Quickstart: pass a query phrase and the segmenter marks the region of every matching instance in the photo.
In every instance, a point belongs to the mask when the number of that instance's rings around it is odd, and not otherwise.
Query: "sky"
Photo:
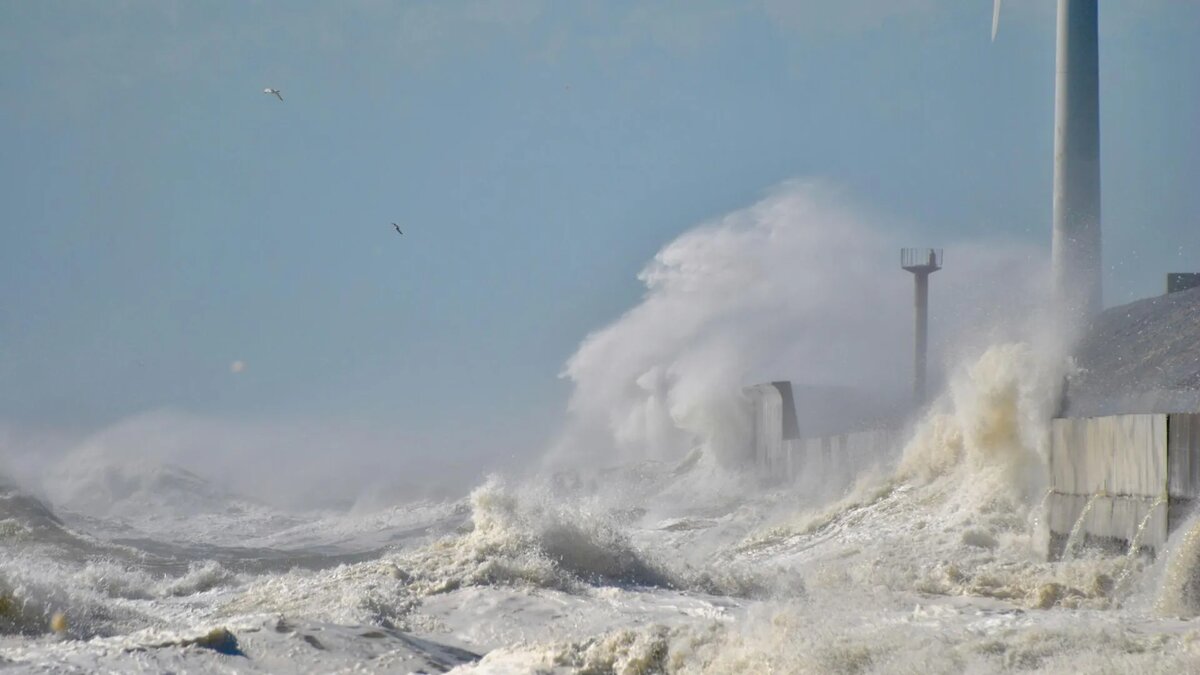
[[[226,425],[254,442],[218,440],[251,454],[258,443],[351,457],[359,447],[424,466],[473,470],[538,452],[556,432],[571,387],[559,375],[584,338],[638,303],[646,291],[637,274],[668,243],[697,225],[756,202],[786,180],[813,179],[835,185],[917,247],[989,236],[1048,249],[1051,197],[1054,39],[1053,2],[1005,2],[997,40],[990,42],[991,2],[954,0],[561,2],[542,0],[234,2],[0,0],[0,426],[9,455],[129,425],[132,419],[186,419],[188,430]],[[1166,271],[1200,271],[1200,77],[1200,2],[1158,0],[1142,3],[1101,2],[1101,92],[1105,297],[1110,306],[1162,292]]]

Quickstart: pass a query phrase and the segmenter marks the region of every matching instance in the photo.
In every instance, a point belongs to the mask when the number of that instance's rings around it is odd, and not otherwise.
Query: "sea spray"
[[[690,590],[741,597],[758,597],[775,594],[795,595],[803,592],[801,584],[781,579],[772,569],[753,570],[741,565],[692,567],[677,560],[669,560],[635,546],[616,517],[590,509],[586,500],[564,501],[535,486],[510,486],[498,478],[491,478],[471,494],[472,516],[469,530],[392,558],[408,578],[408,591],[420,595],[440,594],[471,586],[533,587],[575,592],[594,586],[653,587]]]
[[[1159,496],[1149,507],[1145,516],[1141,519],[1134,535],[1131,539],[1124,559],[1122,569],[1114,585],[1113,597],[1119,597],[1123,592],[1137,564],[1138,559],[1141,554],[1142,543],[1144,538],[1144,532],[1155,515],[1158,508],[1169,503],[1169,498],[1165,496]]]
[[[807,511],[785,523],[752,534],[740,545],[743,550],[781,542],[792,536],[810,536],[893,494],[899,485],[920,490],[916,494],[942,502],[946,515],[961,527],[985,514],[990,525],[1005,531],[1016,530],[1029,521],[1025,496],[1043,479],[1046,433],[1058,386],[1055,378],[1044,373],[1046,365],[1028,344],[1014,343],[992,346],[970,364],[956,372],[950,388],[916,426],[912,439],[906,444],[898,467],[891,478],[875,477],[859,481],[843,499],[816,511]],[[992,537],[967,536],[978,542]]]
[[[1035,531],[1041,526],[1046,514],[1046,506],[1050,497],[1054,492],[1054,488],[1047,488],[1038,504],[1030,513],[1030,525],[1031,531]]]
[[[1028,538],[1030,550],[1036,552],[1041,557],[1048,557],[1049,553],[1051,535],[1048,524],[1047,504],[1054,492],[1054,488],[1047,488],[1036,506],[1030,512],[1028,518]]]
[[[340,648],[359,662],[408,671],[413,665],[369,659],[368,644],[401,645],[400,629],[447,634],[479,651],[493,651],[479,670],[520,663],[519,671],[577,669],[588,672],[801,672],[1196,671],[1195,639],[1120,613],[1066,612],[1060,608],[1107,609],[1108,580],[1122,560],[1035,561],[1024,528],[1043,511],[1048,491],[1031,514],[1043,485],[1045,427],[1055,392],[1055,364],[1030,345],[996,344],[953,372],[951,390],[934,405],[895,473],[861,479],[839,503],[807,511],[763,538],[721,539],[727,533],[762,532],[764,513],[776,508],[794,515],[805,495],[755,492],[752,485],[703,476],[726,443],[719,435],[725,399],[707,396],[730,384],[725,362],[704,378],[705,361],[757,343],[692,347],[685,334],[663,351],[682,345],[689,358],[637,361],[644,369],[613,366],[613,381],[634,403],[621,400],[603,426],[641,449],[616,472],[593,474],[609,502],[594,498],[586,481],[554,495],[526,485],[490,480],[463,503],[471,523],[449,536],[378,554],[378,559],[319,570],[229,576],[219,565],[196,567],[173,592],[161,587],[147,598],[103,575],[106,598],[152,608],[194,606],[224,619],[278,612],[272,628],[244,633],[260,665],[287,653],[286,668],[337,671],[322,659]],[[194,659],[193,651],[131,638],[124,643],[142,651],[130,658],[109,643],[76,649],[104,649],[116,670],[142,659],[162,670],[185,670],[162,654]],[[768,586],[767,601],[723,579],[707,584],[703,576],[741,565],[805,592],[786,594]],[[705,255],[666,257],[663,272],[702,283],[704,275],[738,264],[706,248]],[[701,574],[676,564],[695,549],[721,548]],[[692,461],[658,471],[645,457],[692,451]],[[721,310],[711,320],[738,328],[739,313]],[[720,223],[707,233],[720,243],[730,234]],[[675,285],[672,291],[704,293],[712,287]],[[709,335],[711,326],[701,321],[682,328]],[[655,334],[627,333],[654,349]],[[600,358],[589,365],[600,371],[615,361]],[[787,343],[792,326],[783,324],[779,344]],[[744,332],[775,324],[750,322]],[[443,614],[422,616],[439,602]],[[650,297],[664,288],[648,284]]]
[[[566,428],[548,461],[552,466],[679,458],[700,444],[730,467],[741,465],[751,426],[740,388],[752,382],[802,375],[804,384],[846,387],[872,393],[894,409],[907,404],[909,381],[897,365],[912,357],[894,336],[896,327],[909,324],[907,287],[897,281],[891,262],[899,245],[887,227],[848,200],[843,192],[820,181],[789,181],[773,190],[759,202],[689,230],[661,249],[638,276],[647,289],[641,301],[611,324],[588,335],[562,371],[573,385]],[[984,332],[1009,317],[1028,317],[1043,273],[1044,256],[1025,246],[992,241],[988,244],[966,243],[955,249],[962,273],[947,268],[939,293],[941,343],[965,342],[964,334]],[[845,425],[864,422],[863,411],[849,405],[822,422]],[[1025,288],[1013,293],[1014,280]]]
[[[1077,518],[1070,531],[1065,544],[1061,558],[1063,561],[1068,561],[1074,558],[1083,537],[1085,536],[1084,527],[1086,520],[1096,502],[1100,499],[1106,497],[1105,492],[1099,491],[1090,496]]]
[[[1129,545],[1126,557],[1131,558],[1139,554],[1146,529],[1152,519],[1156,514],[1158,508],[1162,506],[1168,505],[1170,499],[1166,496],[1160,496],[1153,501],[1150,505],[1145,516],[1141,520]]]
[[[402,557],[404,567],[413,577],[413,585],[425,592],[444,592],[466,585],[525,584],[569,590],[581,583],[598,582],[657,585],[669,585],[657,562],[645,560],[634,548],[615,522],[601,515],[565,505],[537,488],[511,488],[498,478],[491,478],[472,493],[470,499],[472,511],[470,530],[463,535],[456,535]]]
[[[754,532],[734,549],[738,554],[818,561],[827,556],[835,560],[803,573],[810,588],[845,588],[863,584],[940,594],[997,598],[1032,607],[1109,607],[1115,579],[1125,567],[1119,558],[1061,563],[1044,562],[1029,529],[1038,525],[1051,495],[1044,478],[1048,426],[1058,387],[1052,365],[1026,344],[995,345],[959,371],[952,387],[919,424],[893,477],[860,486],[849,496],[827,507],[806,511],[780,524]]]
[[[1191,617],[1200,615],[1200,510],[1193,513],[1181,528],[1182,532],[1177,541],[1169,543],[1169,548],[1166,554],[1166,561],[1154,606],[1156,613],[1165,616]]]
[[[1058,395],[1060,367],[1034,351],[1029,343],[1010,343],[991,346],[966,367],[958,370],[951,378],[949,390],[920,423],[904,450],[898,473],[902,478],[926,482],[959,469],[974,474],[970,485],[984,501],[996,494],[1026,495],[1043,472],[1048,442],[1048,424]]]

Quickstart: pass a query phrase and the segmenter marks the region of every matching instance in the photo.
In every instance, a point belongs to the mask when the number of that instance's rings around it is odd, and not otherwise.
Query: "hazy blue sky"
[[[556,423],[567,388],[556,376],[581,339],[636,302],[642,291],[635,275],[658,248],[698,222],[750,203],[784,179],[815,176],[845,187],[857,202],[906,226],[917,245],[996,232],[1049,247],[1054,3],[1009,0],[996,43],[989,43],[991,1],[912,0],[709,2],[400,2],[73,2],[1,0],[0,10],[0,417],[11,425],[92,429],[160,407],[238,420],[323,420],[375,430],[386,445],[451,461],[486,450],[501,455],[539,444]],[[1106,300],[1110,305],[1161,291],[1167,270],[1200,270],[1200,2],[1102,2],[1101,42]],[[262,93],[267,86],[282,89],[284,103]]]

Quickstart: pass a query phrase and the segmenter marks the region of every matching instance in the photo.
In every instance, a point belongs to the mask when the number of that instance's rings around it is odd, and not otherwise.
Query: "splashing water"
[[[1028,518],[1028,538],[1030,550],[1035,551],[1041,556],[1048,556],[1050,551],[1050,544],[1051,534],[1047,522],[1047,504],[1054,491],[1052,487],[1046,489],[1036,506],[1029,511]]]
[[[1046,512],[1046,505],[1050,497],[1054,493],[1054,488],[1047,488],[1037,506],[1031,512],[1031,517],[1030,524],[1031,530],[1037,530],[1041,524]]]
[[[38,529],[0,522],[0,538],[25,552],[0,561],[0,597],[31,598],[16,627],[31,638],[5,637],[2,660],[66,671],[202,670],[215,668],[195,638],[225,627],[249,657],[231,666],[250,672],[341,672],[368,664],[380,670],[600,673],[891,672],[1200,672],[1200,632],[1194,624],[1143,616],[1112,601],[1140,568],[1126,555],[1044,561],[1034,550],[1030,528],[1038,529],[1047,503],[1045,442],[1063,370],[1055,355],[1004,335],[959,348],[945,391],[916,422],[912,437],[831,504],[799,489],[767,490],[729,467],[740,449],[739,387],[795,364],[811,364],[818,381],[905,379],[880,340],[897,317],[873,309],[886,300],[907,312],[905,289],[866,260],[892,259],[893,240],[816,185],[784,186],[759,204],[691,232],[666,247],[643,273],[647,297],[619,320],[588,338],[565,369],[575,387],[564,445],[573,473],[519,482],[489,479],[466,499],[426,509],[438,517],[418,517],[419,508],[396,505],[402,527],[386,530],[363,514],[287,517],[284,531],[254,530],[262,547],[302,541],[270,566],[241,558],[247,551],[204,537],[219,530],[234,532],[248,514],[214,509],[209,527],[179,532],[170,574],[143,565],[140,550],[116,564],[99,562],[78,544],[69,556],[39,540]],[[1159,614],[1181,616],[1199,612],[1200,521],[1175,536],[1158,596]],[[343,547],[346,535],[374,528],[373,546],[308,568],[294,563]],[[51,640],[46,631],[57,609],[69,616],[73,640]],[[178,481],[147,480],[136,503],[153,504]],[[617,468],[582,467],[594,455]],[[122,522],[105,522],[106,532],[121,532]],[[254,522],[277,522],[272,511]]]
[[[1101,498],[1105,496],[1103,492],[1097,492],[1088,499],[1072,527],[1067,538],[1062,555],[1063,560],[1068,561],[1074,558],[1081,541],[1084,535],[1083,527],[1087,517],[1091,511],[1095,503]]]
[[[1122,570],[1114,586],[1114,596],[1118,596],[1124,591],[1125,587],[1132,575],[1141,552],[1141,548],[1145,530],[1154,516],[1158,508],[1167,504],[1170,500],[1165,496],[1160,496],[1150,505],[1146,514],[1140,522],[1129,544],[1125,557]]]
[[[1166,562],[1160,587],[1154,605],[1155,612],[1163,616],[1193,617],[1200,614],[1200,513],[1194,513],[1180,528],[1182,535],[1178,535],[1178,542],[1170,542],[1166,555]]]
[[[739,392],[748,383],[802,374],[804,384],[850,387],[907,402],[909,383],[899,364],[911,359],[903,340],[891,339],[896,327],[910,324],[908,288],[897,281],[893,258],[899,243],[889,234],[895,229],[876,224],[835,189],[818,181],[793,181],[781,185],[760,202],[689,231],[663,248],[638,276],[647,289],[643,300],[612,324],[589,335],[567,362],[563,375],[573,383],[567,428],[550,458],[573,466],[591,460],[675,460],[700,445],[730,466],[742,461],[750,423]],[[1013,297],[1036,298],[1045,256],[1026,247],[993,242],[988,245],[967,243],[955,248],[963,272],[948,268],[939,280],[937,301],[943,312],[938,328],[945,340],[998,323],[999,314],[1021,316],[1024,310],[1013,307]],[[1010,293],[1013,278],[1029,284],[1023,293]],[[969,269],[971,281],[955,278]],[[845,422],[858,421],[847,411]]]

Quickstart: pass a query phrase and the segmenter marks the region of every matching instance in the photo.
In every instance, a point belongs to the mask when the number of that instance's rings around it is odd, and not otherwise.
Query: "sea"
[[[838,476],[806,475],[785,484],[747,464],[733,465],[700,442],[681,459],[632,461],[584,469],[561,466],[488,477],[461,498],[342,508],[286,510],[237,494],[177,466],[147,462],[82,470],[67,495],[56,498],[8,479],[0,490],[0,669],[16,673],[408,673],[1200,673],[1200,521],[1188,518],[1160,552],[1091,550],[1084,541],[1070,542],[1064,560],[1046,561],[1044,447],[1053,387],[1037,376],[1028,344],[996,344],[966,366],[941,397],[911,421],[903,444]]]

